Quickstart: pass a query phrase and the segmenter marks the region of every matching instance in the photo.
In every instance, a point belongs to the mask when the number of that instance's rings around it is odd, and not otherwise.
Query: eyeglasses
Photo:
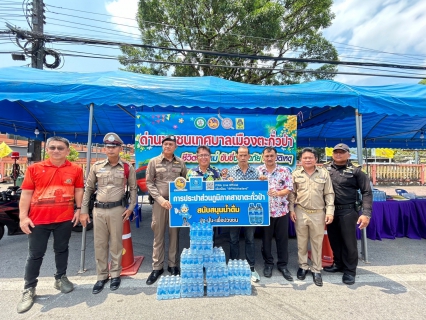
[[[48,149],[52,151],[56,150],[57,149],[59,151],[64,151],[66,148],[62,146],[49,146]]]
[[[200,158],[208,158],[212,155],[208,154],[198,154],[197,157]]]

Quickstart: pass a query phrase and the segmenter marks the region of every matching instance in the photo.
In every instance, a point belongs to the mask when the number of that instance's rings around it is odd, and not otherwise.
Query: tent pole
[[[90,169],[91,160],[92,136],[92,132],[93,114],[94,104],[92,103],[90,104],[89,115],[88,140],[87,144],[86,165],[85,176],[85,180],[87,179]],[[85,261],[86,239],[86,228],[83,228],[82,234],[81,253],[80,268],[78,272],[79,273],[83,273],[86,271],[84,267],[85,265]]]
[[[362,114],[359,113],[358,109],[355,110],[356,130],[356,137],[358,162],[361,167],[362,167],[363,163],[362,144]],[[363,260],[367,263],[368,263],[368,253],[367,242],[366,229],[365,227],[362,231],[361,240],[361,255]]]

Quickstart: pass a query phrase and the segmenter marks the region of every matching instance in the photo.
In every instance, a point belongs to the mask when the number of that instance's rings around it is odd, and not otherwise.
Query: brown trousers
[[[153,262],[152,264],[153,270],[161,270],[164,264],[165,250],[165,234],[166,228],[169,224],[169,210],[162,207],[156,202],[154,202],[152,212],[152,219],[151,228],[154,234],[153,249]],[[168,250],[168,266],[170,267],[179,266],[179,232],[180,228],[170,228],[169,226],[168,230],[169,241]]]
[[[96,260],[97,280],[102,280],[107,279],[109,274],[110,274],[112,278],[119,277],[122,270],[121,264],[123,247],[122,242],[123,224],[122,215],[126,209],[121,206],[109,209],[94,208],[93,213],[95,258]],[[108,253],[111,257],[111,264],[110,271],[108,268]]]
[[[299,267],[306,270],[309,269],[308,258],[308,242],[310,239],[311,253],[311,259],[312,263],[311,272],[320,273],[322,268],[322,246],[324,234],[325,220],[325,212],[307,213],[299,206],[296,206],[295,210],[296,216],[296,224],[295,222],[298,250],[298,261]]]

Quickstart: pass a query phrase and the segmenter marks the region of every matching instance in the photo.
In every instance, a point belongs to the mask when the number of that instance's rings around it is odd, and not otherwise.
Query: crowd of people
[[[54,287],[64,293],[70,293],[75,287],[67,278],[68,246],[72,226],[80,222],[84,227],[90,222],[89,207],[92,194],[97,191],[93,209],[94,239],[97,279],[91,293],[96,294],[102,291],[106,283],[110,282],[110,290],[117,290],[121,283],[121,271],[123,222],[129,219],[137,200],[136,174],[132,165],[120,158],[123,142],[116,133],[108,133],[104,138],[107,158],[93,164],[84,186],[82,169],[65,159],[70,152],[68,139],[53,137],[46,141],[46,151],[49,158],[28,168],[22,186],[22,196],[19,204],[21,230],[28,235],[28,256],[25,268],[24,289],[17,307],[18,313],[26,312],[32,307],[36,293],[37,281],[50,232],[53,236],[56,268]],[[268,180],[268,185],[270,224],[263,227],[261,251],[264,262],[263,276],[271,278],[275,264],[271,241],[275,237],[277,253],[276,266],[287,281],[293,281],[293,277],[288,268],[288,232],[289,218],[294,222],[296,229],[298,253],[298,263],[297,278],[303,281],[310,270],[315,285],[322,286],[322,248],[324,228],[326,224],[335,262],[331,267],[324,267],[325,272],[343,272],[342,282],[348,285],[354,284],[358,259],[356,232],[357,225],[360,229],[367,227],[371,214],[372,200],[370,183],[366,174],[349,161],[349,147],[342,143],[334,147],[332,161],[321,166],[317,166],[318,156],[313,148],[304,148],[300,154],[300,167],[292,173],[289,169],[277,164],[277,150],[273,147],[266,147],[262,152],[263,164],[256,168],[249,164],[250,155],[248,147],[239,147],[236,153],[237,164],[228,169],[226,180]],[[182,159],[175,155],[177,144],[173,135],[163,138],[161,154],[149,161],[146,173],[148,191],[153,199],[151,228],[154,234],[152,260],[152,271],[145,282],[150,286],[163,274],[166,247],[165,236],[168,231],[167,270],[171,275],[179,275],[179,228],[169,228],[169,211],[172,207],[169,197],[169,183],[177,178],[202,177],[205,182],[225,179],[219,170],[210,164],[211,152],[209,146],[199,146],[196,151],[198,166],[188,170]],[[251,269],[253,283],[261,280],[259,274],[255,269],[255,227],[244,226],[245,257]],[[229,259],[240,259],[239,242],[241,227],[229,227]],[[308,242],[311,247],[311,265],[308,259]],[[108,268],[108,256],[112,258]]]

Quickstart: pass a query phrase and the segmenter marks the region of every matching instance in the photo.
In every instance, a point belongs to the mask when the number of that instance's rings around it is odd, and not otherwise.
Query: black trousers
[[[261,251],[263,256],[265,265],[274,265],[274,259],[272,253],[272,239],[275,233],[275,237],[277,252],[277,267],[286,267],[288,263],[288,235],[289,215],[287,214],[281,217],[275,218],[270,217],[270,225],[263,228],[262,247]]]
[[[343,210],[336,210],[335,213],[333,222],[327,226],[327,231],[334,257],[334,262],[336,266],[343,269],[344,273],[354,276],[356,275],[356,269],[358,262],[358,253],[356,233],[357,223],[356,225],[359,215],[354,209],[345,209]]]
[[[46,251],[49,237],[52,232],[53,234],[53,247],[55,254],[56,272],[55,279],[60,279],[62,275],[66,274],[69,253],[68,246],[73,224],[69,221],[43,225],[37,225],[32,229],[32,233],[28,235],[29,245],[28,244],[29,252],[25,268],[25,274],[24,278],[25,282],[24,289],[37,286],[38,278],[44,255]]]

